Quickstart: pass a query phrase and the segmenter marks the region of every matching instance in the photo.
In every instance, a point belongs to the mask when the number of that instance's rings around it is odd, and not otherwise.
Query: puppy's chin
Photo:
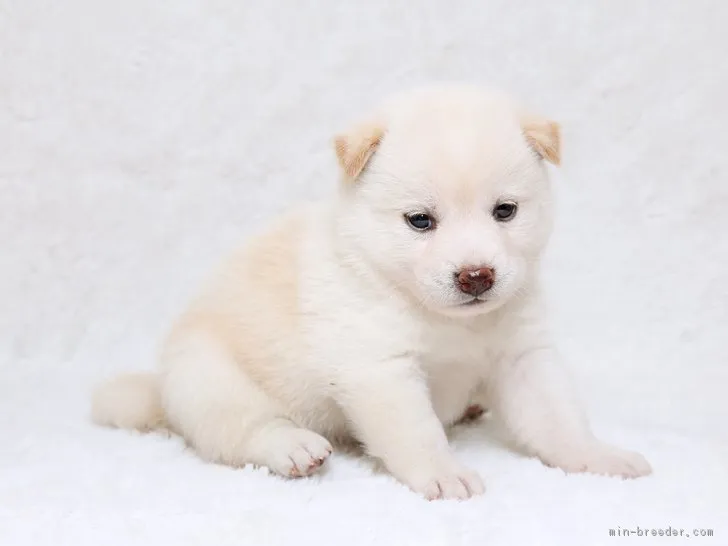
[[[461,303],[457,302],[434,304],[431,302],[427,306],[430,311],[446,316],[457,318],[463,318],[480,316],[491,312],[502,306],[507,300],[502,297],[495,297],[490,299],[477,300],[470,302]]]

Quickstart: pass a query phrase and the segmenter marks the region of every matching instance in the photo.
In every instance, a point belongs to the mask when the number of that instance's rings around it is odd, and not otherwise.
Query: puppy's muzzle
[[[455,284],[460,291],[471,296],[476,297],[480,296],[491,288],[495,281],[495,271],[490,267],[466,267],[455,273]]]

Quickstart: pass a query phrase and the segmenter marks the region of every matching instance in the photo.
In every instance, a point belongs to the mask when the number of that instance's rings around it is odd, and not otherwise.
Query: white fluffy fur
[[[331,442],[355,438],[400,481],[429,498],[465,498],[483,491],[482,477],[460,464],[448,446],[445,430],[474,402],[490,408],[520,446],[546,463],[567,470],[633,477],[649,474],[650,466],[641,455],[604,444],[593,436],[552,343],[539,305],[538,262],[551,232],[551,194],[544,159],[558,163],[558,128],[554,123],[529,115],[500,93],[462,86],[444,86],[409,92],[392,100],[336,141],[343,169],[341,191],[331,202],[302,209],[283,218],[230,259],[177,323],[164,347],[159,375],[121,377],[102,387],[95,397],[93,415],[100,424],[142,429],[165,425],[183,436],[204,459],[233,465],[258,464],[286,476],[304,476],[318,469],[332,451]],[[494,286],[475,305],[455,286],[454,273],[467,266],[490,266],[497,272]],[[426,210],[438,219],[436,230],[418,233],[406,224],[404,214]],[[490,213],[499,200],[517,201],[519,208],[514,220],[498,224]]]

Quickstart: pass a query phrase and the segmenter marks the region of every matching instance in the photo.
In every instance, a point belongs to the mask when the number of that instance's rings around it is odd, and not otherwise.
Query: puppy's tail
[[[104,426],[136,430],[144,432],[166,427],[166,421],[161,401],[160,379],[157,374],[149,373],[131,373],[119,376],[99,386],[93,394],[91,414],[92,419],[96,424]]]

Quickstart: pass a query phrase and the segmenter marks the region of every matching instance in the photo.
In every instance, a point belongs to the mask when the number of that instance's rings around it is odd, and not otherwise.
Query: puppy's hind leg
[[[176,337],[163,353],[161,396],[166,415],[173,429],[180,433],[203,459],[232,466],[251,464],[267,467],[274,472],[287,477],[305,476],[317,471],[332,452],[331,444],[323,437],[309,430],[299,427],[287,418],[283,409],[252,380],[222,343],[213,336],[193,331],[183,339]]]

